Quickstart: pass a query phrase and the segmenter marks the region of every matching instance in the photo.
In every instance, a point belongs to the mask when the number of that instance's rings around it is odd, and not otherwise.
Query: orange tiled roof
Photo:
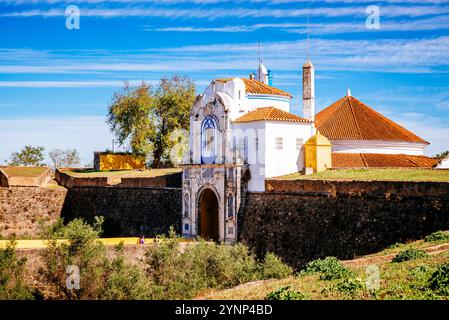
[[[346,96],[320,112],[316,116],[316,127],[322,134],[331,140],[382,140],[401,141],[427,143],[427,142],[401,126],[382,115],[352,96]]]
[[[332,153],[332,168],[356,168],[360,167],[373,168],[407,167],[424,168],[432,168],[438,163],[437,159],[424,156],[416,156],[401,154],[377,154],[367,153],[363,154],[359,153]]]
[[[311,122],[306,119],[285,111],[279,109],[274,107],[264,107],[262,108],[258,108],[247,113],[233,121],[237,123],[268,120],[275,121],[303,122]]]
[[[246,93],[253,94],[266,94],[284,96],[291,98],[293,97],[288,93],[284,91],[274,87],[268,85],[262,82],[245,78],[240,78],[245,84],[245,89]],[[214,81],[221,82],[225,82],[235,79],[233,78],[224,78],[222,79],[217,79]]]

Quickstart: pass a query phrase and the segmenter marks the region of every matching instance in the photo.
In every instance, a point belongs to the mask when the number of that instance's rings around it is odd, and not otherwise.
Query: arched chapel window
[[[218,128],[216,119],[212,116],[207,116],[203,121],[202,125],[201,134],[201,147],[202,163],[207,164],[211,164],[215,163],[216,156],[217,150],[217,132]]]

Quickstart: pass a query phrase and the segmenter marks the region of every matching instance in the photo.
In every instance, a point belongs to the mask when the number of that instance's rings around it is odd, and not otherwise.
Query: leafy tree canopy
[[[121,91],[114,95],[107,117],[107,121],[118,142],[122,145],[128,142],[134,154],[153,157],[153,167],[160,167],[166,164],[172,165],[170,158],[171,149],[177,144],[179,139],[173,139],[173,133],[177,130],[184,130],[188,133],[189,125],[189,112],[195,98],[195,85],[187,76],[176,76],[161,79],[157,87],[153,89],[150,85],[143,82],[140,86],[131,89],[127,82]]]
[[[16,166],[45,166],[42,162],[44,159],[44,154],[45,148],[41,146],[35,147],[27,145],[19,152],[13,153],[10,157],[9,165]]]
[[[437,157],[435,158],[442,160],[440,159],[444,159],[448,154],[449,156],[449,150],[442,152],[438,154],[437,153],[435,157]]]

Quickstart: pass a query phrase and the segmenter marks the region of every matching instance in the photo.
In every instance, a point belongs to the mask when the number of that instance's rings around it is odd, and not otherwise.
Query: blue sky
[[[449,148],[449,0],[390,0],[382,1],[324,0],[320,1],[248,0],[244,1],[210,0],[167,0],[141,1],[119,0],[0,0],[0,163],[26,144],[45,146],[48,151],[54,148],[78,148],[85,164],[92,160],[92,151],[105,149],[111,146],[112,137],[105,122],[107,108],[113,94],[125,80],[135,84],[143,80],[156,83],[161,77],[184,73],[196,81],[198,93],[215,77],[247,76],[257,68],[259,40],[264,61],[274,75],[274,85],[293,94],[292,112],[301,115],[300,97],[301,93],[301,67],[306,58],[307,16],[310,16],[311,56],[316,68],[316,91],[318,112],[346,94],[348,87],[357,98],[431,142],[426,152],[429,156]],[[80,30],[66,29],[65,10],[71,4],[80,8]],[[380,29],[368,29],[366,7],[376,4],[380,10]]]

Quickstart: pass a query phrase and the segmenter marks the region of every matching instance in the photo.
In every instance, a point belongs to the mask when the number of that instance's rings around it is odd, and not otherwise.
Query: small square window
[[[184,227],[185,230],[189,230],[189,224],[185,224]]]
[[[283,137],[276,137],[275,140],[275,149],[278,150],[283,150]]]

